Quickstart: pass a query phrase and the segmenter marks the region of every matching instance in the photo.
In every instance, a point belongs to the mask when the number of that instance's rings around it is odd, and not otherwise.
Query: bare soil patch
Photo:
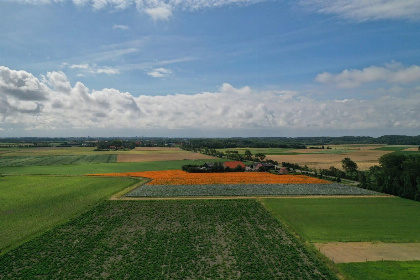
[[[158,161],[181,160],[188,159],[186,160],[207,159],[214,159],[214,157],[197,153],[190,152],[182,150],[178,148],[168,148],[153,147],[149,148],[136,148],[135,151],[139,153],[122,154],[118,154],[117,158],[117,162],[141,162]]]
[[[280,162],[285,162],[296,163],[303,166],[306,165],[311,168],[323,169],[327,169],[331,166],[341,169],[342,167],[341,159],[348,157],[357,163],[360,170],[366,170],[370,167],[374,165],[379,165],[378,161],[381,156],[385,154],[392,152],[390,151],[374,150],[373,147],[363,147],[352,150],[349,150],[339,154],[330,153],[332,154],[324,153],[316,153],[316,150],[311,150],[310,154],[284,155],[272,155],[266,156],[270,159]],[[296,150],[296,152],[307,152],[310,150]]]
[[[391,261],[407,261],[420,260],[420,243],[381,243],[359,242],[334,242],[332,243],[316,243],[314,244],[323,254],[336,263],[364,262],[369,261],[380,261],[384,260]]]

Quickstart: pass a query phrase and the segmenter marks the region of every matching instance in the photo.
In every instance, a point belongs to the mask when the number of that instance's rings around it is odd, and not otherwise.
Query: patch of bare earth
[[[197,153],[185,151],[178,148],[168,148],[152,147],[150,148],[137,148],[133,151],[137,153],[123,154],[118,154],[117,158],[117,162],[141,162],[160,161],[179,160],[183,160],[188,159],[186,160],[209,159],[214,159],[214,157]]]
[[[366,170],[370,167],[379,164],[378,159],[383,155],[391,152],[392,151],[387,151],[368,149],[360,149],[356,150],[350,150],[341,154],[314,153],[317,152],[313,150],[308,154],[286,155],[272,155],[266,156],[270,159],[280,162],[286,162],[295,163],[303,166],[306,165],[311,168],[323,169],[327,169],[332,166],[341,169],[342,167],[342,159],[348,157],[357,163],[360,170]],[[296,150],[296,152],[306,152],[309,150]]]
[[[405,261],[420,260],[420,243],[381,243],[359,242],[334,242],[330,243],[316,243],[314,244],[321,252],[335,263],[342,263],[359,262],[388,260],[389,261]]]

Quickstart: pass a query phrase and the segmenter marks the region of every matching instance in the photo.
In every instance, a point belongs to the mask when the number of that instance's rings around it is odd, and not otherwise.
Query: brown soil
[[[420,243],[380,243],[358,242],[334,242],[332,243],[315,243],[314,245],[325,255],[335,263],[344,263],[357,262],[376,261],[386,260],[393,261],[405,261],[420,260]]]
[[[203,159],[214,159],[214,157],[197,153],[190,152],[182,150],[178,148],[169,148],[154,147],[150,148],[137,148],[133,151],[136,153],[122,154],[118,154],[117,158],[117,162],[140,162],[159,161],[178,160],[182,160],[186,159],[190,160]]]

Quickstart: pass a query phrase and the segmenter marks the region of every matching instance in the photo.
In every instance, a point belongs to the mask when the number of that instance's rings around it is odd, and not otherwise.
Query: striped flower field
[[[164,171],[157,171],[135,172],[121,173],[99,174],[94,174],[94,176],[107,176],[130,177],[143,177],[153,179],[147,185],[196,185],[219,184],[328,184],[331,182],[315,178],[302,175],[276,175],[264,172],[237,172],[215,173],[189,173],[179,170],[166,170]]]
[[[168,170],[166,171],[154,171],[104,174],[95,174],[92,176],[135,177],[143,177],[151,179],[151,181],[131,191],[124,196],[129,197],[197,197],[201,196],[205,197],[240,196],[261,196],[328,195],[378,195],[378,193],[347,185],[330,182],[316,178],[302,175],[276,175],[264,172],[199,173],[189,173],[179,170]]]

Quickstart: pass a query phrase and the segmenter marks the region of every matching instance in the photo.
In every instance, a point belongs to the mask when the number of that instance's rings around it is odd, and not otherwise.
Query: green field
[[[275,215],[288,224],[300,235],[310,242],[343,242],[358,241],[398,242],[403,243],[408,242],[420,242],[420,202],[393,197],[387,198],[324,198],[308,199],[304,198],[276,199],[264,199],[263,202]]]
[[[8,174],[45,175],[49,174],[58,175],[80,175],[104,173],[138,172],[144,171],[163,170],[181,169],[182,165],[190,164],[197,165],[201,165],[208,162],[222,161],[219,159],[208,159],[206,160],[186,160],[166,161],[144,162],[120,163],[107,163],[85,164],[60,165],[40,166],[21,166],[17,167],[11,166],[0,166],[0,174]]]
[[[133,185],[140,181],[136,179],[126,178],[75,177],[33,176],[5,176],[0,178],[0,227],[1,231],[0,240],[0,252],[3,252],[60,223],[64,222],[89,209],[99,202],[109,197],[113,194]]]
[[[227,148],[225,149],[216,149],[216,150],[221,152],[232,151],[238,151],[240,155],[241,154],[244,154],[246,150],[250,150],[253,155],[257,154],[258,153],[262,153],[266,155],[281,155],[288,154],[286,155],[295,154],[299,154],[295,152],[292,152],[296,149],[288,148]]]
[[[356,263],[336,264],[342,272],[345,273],[349,280],[379,280],[377,279],[386,280],[420,280],[420,262],[418,261],[401,262],[391,261],[382,261],[378,262],[370,262]]]
[[[38,275],[37,279],[76,279],[95,278],[118,279],[337,279],[314,253],[308,249],[285,230],[281,223],[266,211],[262,205],[254,200],[190,200],[188,201],[106,201],[83,215],[64,225],[60,226],[0,257],[0,279],[30,279]]]
[[[98,154],[94,155],[66,155],[44,156],[4,156],[0,157],[0,166],[39,166],[64,165],[90,164],[93,163],[115,163],[117,160],[117,155],[113,154]]]

